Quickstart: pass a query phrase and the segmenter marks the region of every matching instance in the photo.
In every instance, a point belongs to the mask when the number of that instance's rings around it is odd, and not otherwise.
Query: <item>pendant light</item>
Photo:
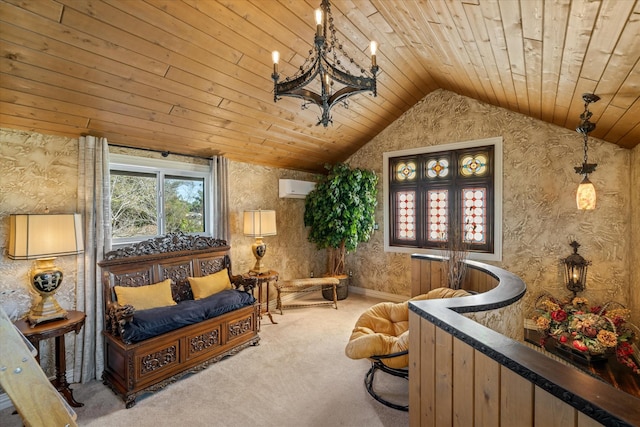
[[[584,157],[582,166],[574,167],[576,173],[585,176],[578,187],[576,195],[576,202],[579,210],[591,210],[595,209],[596,203],[596,193],[595,188],[588,178],[589,174],[595,171],[598,163],[588,163],[588,134],[596,128],[596,125],[590,121],[592,114],[589,110],[589,103],[600,101],[600,97],[594,94],[585,93],[581,96],[584,101],[584,111],[580,116],[581,122],[576,129],[577,132],[583,135],[584,145]]]

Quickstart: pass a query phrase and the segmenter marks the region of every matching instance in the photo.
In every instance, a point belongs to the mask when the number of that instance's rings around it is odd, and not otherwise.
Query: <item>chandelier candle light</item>
[[[320,8],[315,11],[316,31],[314,41],[314,49],[309,51],[309,55],[297,73],[281,82],[278,67],[280,56],[278,50],[272,53],[273,64],[274,96],[275,103],[283,96],[289,96],[303,99],[302,109],[306,109],[309,104],[315,104],[322,110],[317,125],[322,124],[325,128],[333,121],[330,111],[333,106],[339,103],[348,108],[347,97],[363,92],[372,92],[374,97],[377,96],[376,75],[379,69],[376,62],[377,43],[372,40],[370,44],[371,58],[370,74],[343,50],[342,43],[337,40],[336,33],[329,0],[322,0]],[[358,68],[362,74],[358,76],[350,74],[345,64]],[[338,53],[342,56],[344,60],[338,59]]]
[[[589,174],[595,171],[598,163],[588,163],[587,153],[588,149],[587,143],[588,141],[588,134],[596,129],[596,125],[590,121],[592,114],[589,110],[589,104],[600,100],[600,97],[594,94],[584,93],[582,97],[584,101],[584,112],[580,115],[581,122],[576,129],[577,132],[583,135],[584,141],[584,158],[582,166],[574,167],[576,173],[585,176],[579,186],[576,195],[576,200],[578,209],[583,210],[591,210],[595,209],[596,203],[596,193],[595,188],[588,178]]]

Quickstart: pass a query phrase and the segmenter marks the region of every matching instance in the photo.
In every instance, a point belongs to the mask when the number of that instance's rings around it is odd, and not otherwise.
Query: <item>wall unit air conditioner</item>
[[[279,198],[304,198],[313,190],[315,186],[314,182],[305,181],[288,179],[279,179]]]

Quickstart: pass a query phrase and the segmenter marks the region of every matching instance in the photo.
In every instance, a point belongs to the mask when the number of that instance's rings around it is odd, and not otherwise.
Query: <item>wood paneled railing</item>
[[[477,295],[461,298],[410,302],[409,397],[410,426],[477,426],[523,426],[566,427],[607,425],[616,426],[640,426],[640,400],[573,367],[569,367],[460,314],[507,307],[520,299],[526,290],[525,284],[515,275],[497,267],[473,262],[473,271],[488,276],[487,283],[496,278],[493,284],[481,284],[491,289]],[[422,292],[421,286],[430,286],[427,276],[437,270],[435,257],[413,255],[412,262],[414,292]]]

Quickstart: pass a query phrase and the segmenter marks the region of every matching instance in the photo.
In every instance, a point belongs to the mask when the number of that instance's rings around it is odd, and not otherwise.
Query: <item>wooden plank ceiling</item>
[[[360,64],[369,67],[368,40],[379,42],[377,61],[381,69],[378,81],[378,96],[358,95],[350,99],[349,108],[333,108],[333,126],[315,126],[319,112],[313,107],[302,111],[299,101],[288,97],[273,103],[271,50],[280,50],[282,76],[292,76],[308,55],[314,36],[313,14],[319,0],[0,0],[0,126],[76,137],[85,133],[107,137],[112,144],[200,156],[224,155],[233,160],[299,170],[322,171],[324,164],[346,159],[431,91],[442,88],[575,130],[584,105],[580,94],[593,91],[603,99],[590,106],[597,128],[591,135],[630,149],[640,142],[640,0],[331,0],[338,36],[347,52]]]

